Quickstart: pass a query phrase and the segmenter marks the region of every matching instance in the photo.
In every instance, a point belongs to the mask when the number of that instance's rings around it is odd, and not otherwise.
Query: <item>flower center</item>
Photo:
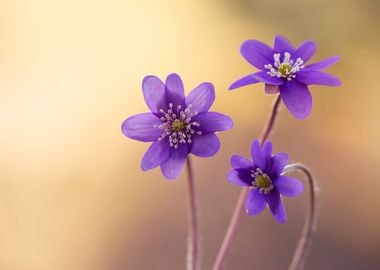
[[[280,53],[276,53],[273,55],[274,63],[265,65],[265,69],[270,70],[266,73],[272,77],[285,78],[288,80],[291,80],[296,77],[295,73],[304,68],[304,62],[301,58],[297,58],[295,62],[291,57],[291,53],[285,52],[283,57],[282,62],[280,61],[281,55]]]
[[[287,63],[283,63],[279,66],[278,70],[282,75],[286,76],[291,70],[291,66]]]
[[[253,180],[252,183],[253,189],[258,189],[260,193],[269,194],[270,194],[274,187],[270,178],[267,174],[263,173],[261,169],[257,167],[256,171],[251,170],[251,176]]]
[[[179,132],[184,130],[186,126],[185,125],[184,121],[177,119],[175,119],[172,123],[172,130],[176,132]]]
[[[192,117],[196,116],[198,113],[197,111],[191,112],[192,104],[188,105],[183,111],[181,105],[176,106],[174,110],[174,106],[171,102],[169,105],[169,108],[166,112],[164,109],[160,109],[161,116],[160,119],[163,123],[160,125],[154,125],[154,127],[162,130],[162,133],[158,141],[160,141],[167,137],[169,141],[170,146],[178,149],[180,143],[192,143],[192,135],[200,135],[203,133],[197,129],[201,126],[197,121],[192,121]]]

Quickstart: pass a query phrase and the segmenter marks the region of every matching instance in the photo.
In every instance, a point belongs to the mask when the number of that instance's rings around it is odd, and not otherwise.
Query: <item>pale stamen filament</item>
[[[274,61],[273,66],[270,64],[264,65],[265,69],[270,70],[266,73],[272,77],[285,78],[290,81],[296,77],[296,73],[300,70],[304,68],[304,62],[301,58],[297,58],[295,62],[294,61],[291,57],[291,55],[289,52],[285,52],[284,55],[282,63],[280,59],[282,54],[278,53],[273,54],[273,57]]]
[[[256,171],[252,170],[251,171],[251,176],[253,180],[252,183],[252,188],[256,190],[257,189],[262,194],[266,194],[264,195],[270,194],[274,187],[272,182],[269,176],[263,172],[260,168],[257,168]]]
[[[178,149],[180,143],[192,143],[192,135],[201,135],[202,131],[194,130],[193,127],[199,128],[200,124],[196,121],[192,121],[192,117],[196,116],[198,113],[197,111],[191,112],[192,105],[190,103],[183,111],[181,105],[176,106],[176,111],[173,110],[174,106],[172,103],[169,103],[169,108],[166,112],[163,108],[158,111],[163,115],[159,118],[163,123],[160,125],[154,125],[154,127],[162,130],[163,131],[158,141],[160,141],[167,137],[171,147]]]

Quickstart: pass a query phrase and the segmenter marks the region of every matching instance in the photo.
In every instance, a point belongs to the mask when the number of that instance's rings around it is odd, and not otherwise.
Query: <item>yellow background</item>
[[[210,269],[240,189],[225,179],[231,153],[248,156],[251,140],[258,136],[266,120],[273,98],[264,94],[262,85],[254,85],[230,92],[226,90],[230,83],[255,70],[239,55],[239,46],[244,40],[254,38],[270,44],[275,33],[283,34],[296,44],[306,39],[314,39],[318,45],[318,51],[312,61],[339,54],[343,59],[328,71],[343,79],[343,86],[338,88],[312,86],[314,106],[312,116],[306,121],[297,121],[283,107],[272,138],[276,152],[289,152],[292,161],[300,161],[311,167],[320,184],[319,223],[305,269],[379,269],[380,187],[379,59],[379,3],[374,0],[268,1],[228,0],[193,1],[41,0],[1,0],[0,8],[0,269],[5,270],[159,270],[184,269],[186,241],[186,190],[185,175],[175,182],[165,181],[158,169],[144,174],[140,169],[140,160],[148,144],[127,139],[120,132],[121,122],[127,117],[147,110],[141,91],[141,81],[145,75],[154,74],[164,79],[171,71],[181,74],[187,93],[201,82],[210,81],[215,85],[217,98],[212,110],[226,113],[234,119],[235,129],[221,134],[222,148],[213,159],[193,158],[201,213],[202,244],[204,269]],[[285,225],[277,224],[268,212],[254,218],[245,217],[227,260],[227,269],[286,269],[303,225],[308,200],[306,193],[297,199],[285,199],[289,219]]]

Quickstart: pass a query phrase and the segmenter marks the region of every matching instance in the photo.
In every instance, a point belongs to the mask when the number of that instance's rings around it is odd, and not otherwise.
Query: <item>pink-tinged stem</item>
[[[189,215],[188,220],[188,237],[187,260],[187,270],[199,270],[200,268],[199,239],[200,235],[199,233],[198,216],[196,199],[195,192],[193,173],[191,158],[188,156],[187,162],[188,182],[187,180],[188,186],[188,211]]]
[[[301,237],[299,241],[291,263],[288,270],[299,270],[303,269],[303,266],[309,249],[311,245],[311,241],[312,235],[315,230],[316,226],[317,218],[316,195],[317,191],[317,184],[315,179],[313,179],[312,175],[309,169],[305,165],[298,163],[294,163],[296,164],[291,164],[285,167],[284,172],[288,172],[296,170],[300,170],[307,176],[310,188],[310,202],[309,209],[304,226]]]
[[[241,191],[233,212],[232,218],[231,219],[226,233],[218,253],[217,258],[213,266],[213,270],[218,270],[222,269],[225,258],[236,231],[240,223],[242,213],[244,209],[244,205],[249,189],[244,187]],[[278,112],[281,101],[280,95],[277,95],[265,128],[264,128],[260,137],[260,142],[262,143],[267,140],[274,126]]]

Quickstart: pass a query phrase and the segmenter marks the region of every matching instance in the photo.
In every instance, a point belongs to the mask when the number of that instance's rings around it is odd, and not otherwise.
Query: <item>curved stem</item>
[[[231,219],[226,233],[218,253],[217,258],[213,266],[213,270],[218,270],[222,268],[224,260],[235,234],[236,230],[240,223],[241,214],[243,213],[244,203],[249,190],[250,189],[244,188],[241,191],[233,212],[232,218]],[[279,107],[281,102],[281,98],[278,94],[274,103],[269,117],[266,125],[261,134],[260,138],[260,142],[263,143],[269,136],[274,126],[276,118],[278,114]]]
[[[189,156],[187,160],[188,186],[188,211],[189,215],[188,220],[188,238],[187,261],[187,270],[198,270],[200,266],[199,245],[199,232],[196,200],[194,182],[192,164],[191,159]]]
[[[299,270],[303,269],[304,262],[311,244],[311,238],[316,226],[317,216],[316,200],[317,184],[315,179],[313,179],[312,175],[309,169],[304,165],[299,163],[296,163],[285,166],[284,173],[296,170],[300,170],[307,176],[310,187],[310,206],[300,240],[299,241],[291,263],[288,270]]]

